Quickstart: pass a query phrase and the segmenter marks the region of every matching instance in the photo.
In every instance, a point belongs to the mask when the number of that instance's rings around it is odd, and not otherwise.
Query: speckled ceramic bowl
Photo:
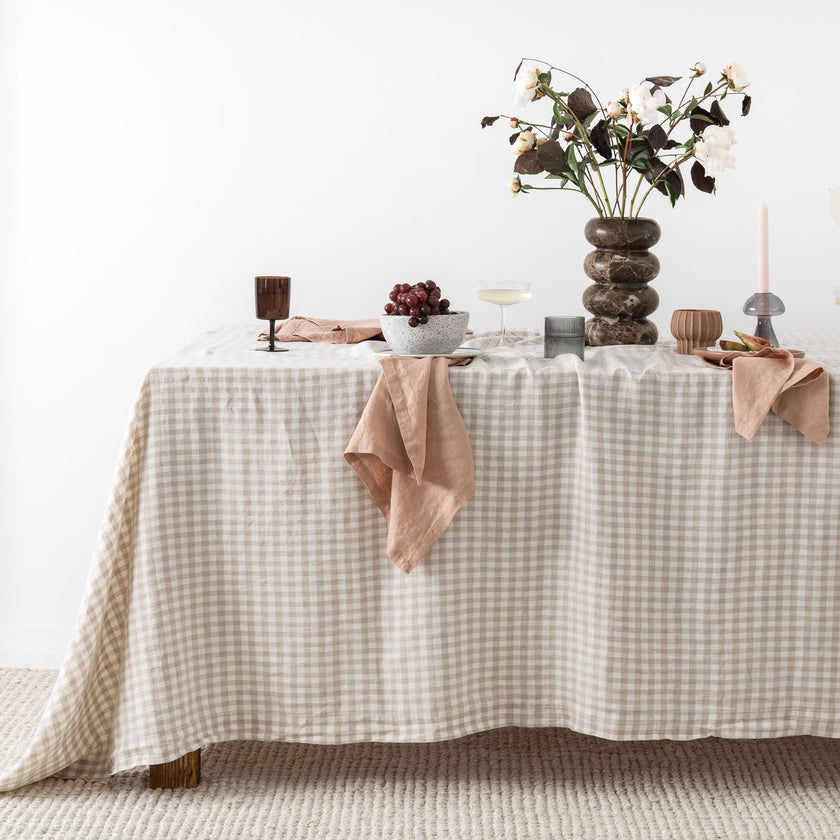
[[[469,320],[469,313],[450,311],[450,314],[429,316],[428,322],[415,327],[409,327],[409,316],[381,315],[380,319],[383,336],[395,354],[402,355],[449,354],[456,350],[464,340]]]

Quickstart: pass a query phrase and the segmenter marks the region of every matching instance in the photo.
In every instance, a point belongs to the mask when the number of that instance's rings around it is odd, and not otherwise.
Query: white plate
[[[407,354],[414,358],[435,357],[457,359],[472,358],[481,355],[484,351],[478,348],[460,347],[451,353],[447,354]],[[394,351],[387,345],[379,349],[372,351],[382,355],[393,355]]]

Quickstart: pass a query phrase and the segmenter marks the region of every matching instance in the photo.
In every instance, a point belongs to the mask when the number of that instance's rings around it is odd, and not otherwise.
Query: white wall
[[[146,369],[205,329],[224,322],[253,322],[252,277],[262,272],[293,275],[295,313],[362,318],[377,313],[392,283],[433,277],[479,327],[495,326],[496,311],[473,298],[473,283],[484,275],[530,275],[535,299],[511,311],[511,325],[540,328],[544,314],[580,312],[588,204],[578,196],[545,193],[511,199],[504,189],[512,161],[504,127],[479,130],[481,116],[510,110],[511,74],[522,55],[549,60],[584,76],[605,98],[649,74],[680,74],[700,58],[716,71],[732,58],[744,63],[752,79],[753,113],[735,121],[738,168],[720,177],[714,198],[692,191],[675,212],[657,194],[647,206],[663,227],[657,325],[665,335],[673,308],[720,308],[728,330],[751,326],[739,310],[755,283],[755,209],[763,196],[771,209],[771,283],[789,307],[778,328],[837,331],[840,320],[832,289],[840,280],[840,232],[827,213],[828,189],[839,186],[836,40],[838,11],[816,10],[819,4],[717,3],[638,6],[627,2],[522,4],[489,0],[403,5],[369,0],[305,4],[264,0],[0,0],[0,665],[58,666],[70,637],[129,408]]]

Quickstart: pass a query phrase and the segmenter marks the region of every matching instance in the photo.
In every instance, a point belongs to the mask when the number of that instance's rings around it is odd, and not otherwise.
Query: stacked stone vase
[[[595,219],[589,220],[585,228],[585,238],[595,249],[584,259],[584,271],[593,282],[583,293],[583,305],[594,317],[588,320],[585,327],[586,343],[591,346],[626,344],[652,345],[657,341],[658,329],[647,317],[657,309],[659,301],[658,293],[647,284],[656,277],[659,271],[659,259],[648,250],[659,241],[661,230],[657,222],[651,219]]]

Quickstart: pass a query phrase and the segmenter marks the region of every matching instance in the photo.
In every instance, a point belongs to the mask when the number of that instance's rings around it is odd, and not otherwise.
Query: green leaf
[[[570,126],[575,124],[574,120],[562,107],[559,103],[555,103],[553,107],[553,118],[555,124],[563,126]]]
[[[671,105],[666,103],[657,110],[662,113],[670,119],[673,113]]]
[[[710,81],[707,85],[704,90],[704,96],[708,96],[711,92],[713,89],[713,83]]]

